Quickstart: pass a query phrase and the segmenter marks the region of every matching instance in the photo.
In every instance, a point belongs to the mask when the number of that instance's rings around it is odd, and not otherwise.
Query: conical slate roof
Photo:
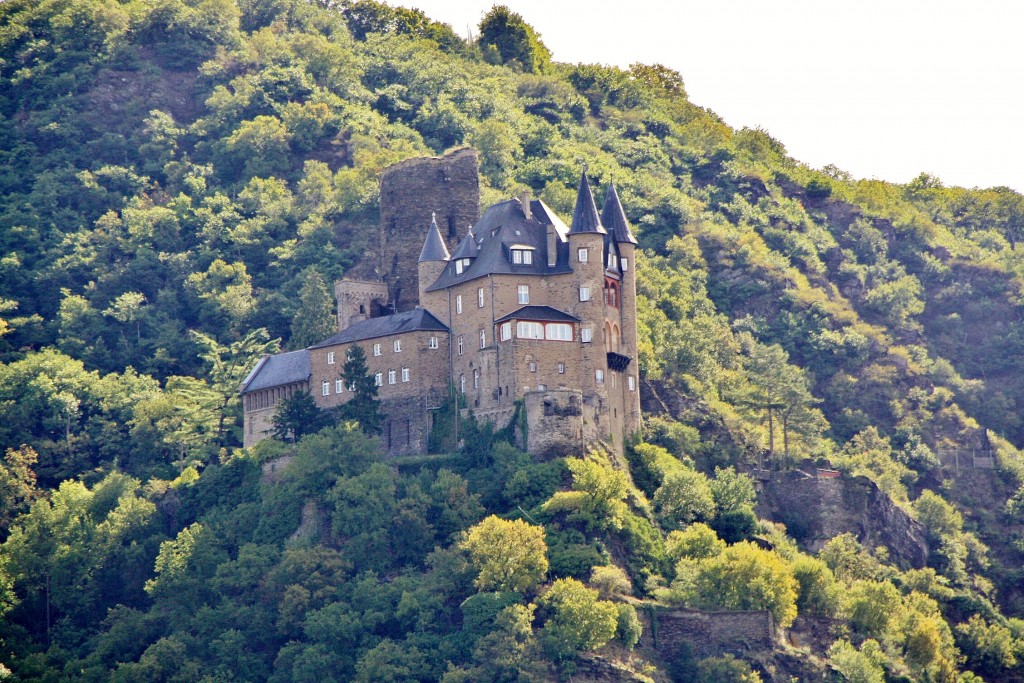
[[[610,232],[616,243],[630,243],[636,245],[637,241],[631,231],[613,182],[610,186],[600,217],[603,225]]]
[[[478,247],[476,243],[475,236],[471,226],[464,238],[456,248],[451,257],[452,260],[477,257]]]
[[[440,233],[436,220],[436,216],[432,214],[432,219],[418,262],[441,261],[449,261],[449,252]]]
[[[576,204],[573,214],[569,234],[592,233],[607,234],[599,218],[595,202],[585,170],[581,177]]]

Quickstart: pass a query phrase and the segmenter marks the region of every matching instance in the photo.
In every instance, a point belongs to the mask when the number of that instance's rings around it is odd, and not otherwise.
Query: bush
[[[615,637],[628,649],[633,649],[638,642],[642,634],[642,625],[638,617],[636,610],[632,605],[626,604],[617,604],[618,618]]]

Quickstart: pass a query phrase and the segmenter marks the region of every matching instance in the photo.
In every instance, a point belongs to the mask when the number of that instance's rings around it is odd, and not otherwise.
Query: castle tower
[[[436,215],[432,215],[432,219],[418,261],[418,289],[420,306],[432,311],[438,311],[443,310],[442,297],[440,293],[431,293],[426,291],[439,277],[448,263],[450,257],[436,221]]]
[[[640,402],[637,337],[636,290],[635,269],[635,249],[637,242],[631,231],[613,182],[609,187],[601,215],[602,224],[606,227],[619,252],[619,268],[621,275],[619,299],[621,326],[621,354],[633,358],[624,371],[623,404],[624,419],[623,428],[627,436],[640,429]]]
[[[398,312],[416,307],[418,293],[416,252],[408,247],[422,239],[423,226],[429,223],[434,214],[442,240],[449,249],[458,242],[461,230],[477,221],[480,213],[479,164],[477,152],[470,148],[462,148],[440,157],[410,159],[389,167],[382,172],[380,183],[380,246],[379,259],[375,267],[376,275],[384,279],[389,288],[389,298]]]
[[[576,292],[572,292],[572,313],[581,320],[581,334],[590,329],[592,342],[581,344],[581,367],[587,369],[581,380],[584,395],[595,396],[600,405],[595,406],[599,412],[599,423],[595,425],[596,433],[586,435],[586,440],[610,437],[612,427],[605,415],[610,412],[606,404],[608,375],[606,352],[605,313],[602,293],[604,288],[604,243],[607,232],[601,223],[585,169],[581,178],[568,236],[569,248],[569,261],[575,275]]]

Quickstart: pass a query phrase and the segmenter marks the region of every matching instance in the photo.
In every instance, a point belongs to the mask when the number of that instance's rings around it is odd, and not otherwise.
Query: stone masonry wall
[[[645,610],[639,610],[643,623],[642,645],[655,648],[666,661],[684,654],[688,644],[694,656],[701,658],[728,653],[740,654],[755,651],[772,649],[776,638],[776,628],[770,613],[766,611],[733,611],[709,612],[682,609],[670,610],[656,608],[653,612]]]
[[[450,251],[480,215],[479,176],[479,161],[477,151],[465,147],[442,157],[410,159],[385,169],[381,178],[380,220],[381,246],[377,271],[382,274],[389,287],[391,301],[395,302],[397,311],[409,310],[418,304],[417,259],[433,213]]]

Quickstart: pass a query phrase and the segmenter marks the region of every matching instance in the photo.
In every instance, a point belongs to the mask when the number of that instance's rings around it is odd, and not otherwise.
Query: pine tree
[[[319,408],[316,404],[310,393],[301,391],[293,394],[282,401],[274,415],[273,420],[274,429],[273,437],[279,440],[287,442],[297,442],[303,435],[315,433],[330,425],[331,421],[327,413]]]
[[[379,410],[378,387],[375,377],[369,374],[364,350],[359,345],[354,345],[348,349],[346,360],[341,371],[341,378],[353,394],[352,398],[341,406],[341,419],[357,421],[366,434],[371,435],[380,433],[382,418]]]
[[[336,331],[336,327],[333,298],[323,278],[318,271],[309,268],[299,294],[300,305],[292,321],[290,345],[291,349],[301,349],[328,338]]]

